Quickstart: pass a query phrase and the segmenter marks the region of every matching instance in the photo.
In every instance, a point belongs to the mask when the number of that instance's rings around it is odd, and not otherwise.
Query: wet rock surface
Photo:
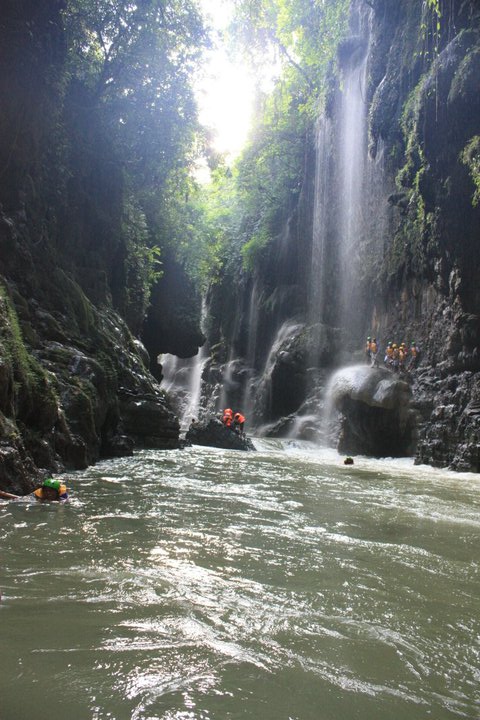
[[[242,436],[234,430],[229,429],[219,420],[212,418],[192,423],[186,434],[186,440],[193,444],[245,451],[256,451],[253,442],[248,438]]]
[[[409,384],[388,370],[381,368],[376,369],[365,366],[356,366],[340,369],[332,379],[331,390],[332,402],[341,415],[338,448],[339,452],[350,454],[360,454],[378,457],[393,456],[397,457],[411,455],[414,448],[415,415],[410,408],[411,390]]]
[[[467,371],[445,375],[445,368],[430,368],[424,368],[413,387],[415,395],[413,404],[419,418],[418,441],[416,453],[416,462],[441,467],[449,467],[457,471],[480,472],[480,373]]]
[[[85,468],[101,458],[132,454],[134,447],[179,448],[179,423],[158,383],[148,369],[149,357],[142,343],[131,334],[125,322],[111,305],[95,306],[86,296],[78,284],[48,256],[35,257],[28,239],[13,222],[0,225],[0,268],[8,263],[9,277],[0,275],[0,380],[0,489],[20,494],[29,493],[39,480],[47,474]],[[17,260],[11,255],[3,256],[13,227],[16,231]]]

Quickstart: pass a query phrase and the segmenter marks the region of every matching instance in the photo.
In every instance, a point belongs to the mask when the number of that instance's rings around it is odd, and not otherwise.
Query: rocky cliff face
[[[72,39],[65,21],[72,10],[64,0],[7,0],[3,3],[0,35],[0,247],[0,488],[18,493],[28,492],[45,473],[85,467],[100,458],[131,453],[134,446],[178,447],[179,423],[150,369],[159,370],[155,354],[173,349],[179,353],[193,353],[202,339],[198,326],[201,306],[171,257],[164,257],[163,277],[157,281],[144,344],[139,340],[149,302],[149,291],[156,248],[150,243],[155,232],[132,189],[133,176],[127,173],[129,144],[115,144],[111,113],[105,109],[102,82],[112,79],[97,72],[74,52],[83,69],[72,70]],[[169,336],[174,306],[176,338]],[[182,315],[182,304],[190,310]]]
[[[252,282],[238,287],[232,306],[242,314],[233,324],[227,316],[214,323],[216,352],[209,377],[210,398],[233,373],[235,399],[266,433],[317,435],[325,380],[332,369],[359,360],[366,335],[377,335],[382,354],[387,342],[416,341],[422,350],[420,367],[409,376],[416,430],[409,429],[410,442],[398,437],[397,452],[414,451],[419,462],[479,472],[478,390],[480,378],[480,298],[478,280],[480,268],[480,206],[473,203],[480,123],[480,9],[476,2],[459,0],[440,2],[441,18],[423,2],[389,0],[353,1],[350,36],[339,49],[340,77],[333,78],[327,109],[312,137],[310,160],[306,163],[301,199],[287,226],[270,243],[268,256],[260,262]],[[357,410],[344,400],[342,409],[353,420]],[[228,356],[221,348],[238,348]],[[212,298],[213,309],[222,300]]]
[[[131,453],[134,446],[178,447],[179,424],[158,384],[150,374],[148,353],[139,341],[134,339],[125,323],[109,304],[96,308],[67,272],[56,264],[46,244],[40,240],[34,241],[21,215],[12,218],[2,214],[0,218],[0,361],[1,382],[0,413],[0,487],[21,494],[31,490],[36,480],[47,472],[83,468],[101,458]]]

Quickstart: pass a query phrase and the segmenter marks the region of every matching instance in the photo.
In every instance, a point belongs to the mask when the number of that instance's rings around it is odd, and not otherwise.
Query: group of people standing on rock
[[[415,341],[412,341],[409,348],[404,341],[399,344],[389,341],[385,349],[384,362],[385,367],[395,372],[410,371],[417,367],[420,355],[420,351]],[[366,362],[372,367],[379,367],[378,357],[379,347],[376,338],[368,336],[367,339],[365,349]]]
[[[230,429],[238,433],[240,436],[245,437],[245,417],[239,412],[233,413],[232,408],[228,408],[223,411],[222,421],[225,426]]]

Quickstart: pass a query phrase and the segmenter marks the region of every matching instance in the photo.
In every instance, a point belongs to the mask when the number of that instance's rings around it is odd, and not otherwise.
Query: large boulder
[[[173,449],[179,447],[179,422],[176,416],[157,395],[142,395],[129,393],[124,390],[120,394],[120,413],[125,433],[129,436],[134,438],[137,445],[162,449]]]
[[[229,449],[248,451],[252,451],[256,450],[252,442],[249,438],[242,436],[234,430],[228,429],[220,420],[213,418],[194,422],[192,423],[186,434],[186,440],[194,444]]]
[[[378,457],[392,456],[396,457],[412,455],[414,451],[415,431],[415,414],[410,408],[411,391],[409,384],[392,372],[382,368],[373,368],[363,365],[339,369],[333,377],[330,386],[330,400],[341,416],[338,444],[339,452],[350,454],[360,454]]]

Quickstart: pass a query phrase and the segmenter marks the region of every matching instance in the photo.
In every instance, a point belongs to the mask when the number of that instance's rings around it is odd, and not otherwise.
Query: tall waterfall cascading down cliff
[[[368,152],[367,102],[367,76],[370,48],[372,11],[362,3],[354,3],[351,22],[351,36],[346,40],[340,58],[342,76],[341,87],[337,90],[332,113],[322,115],[317,123],[315,147],[315,172],[311,242],[311,260],[307,280],[307,304],[302,324],[298,324],[298,317],[282,319],[268,353],[269,360],[260,374],[260,398],[264,402],[259,414],[269,434],[287,434],[291,437],[304,437],[324,441],[329,429],[321,420],[325,403],[324,392],[332,368],[358,361],[358,349],[362,347],[365,328],[366,291],[361,283],[365,254],[381,253],[389,220],[387,198],[388,184],[383,177],[382,152],[371,158]],[[303,375],[303,382],[294,383],[297,394],[297,405],[286,418],[265,403],[265,397],[288,392],[287,367],[297,375]],[[286,383],[272,389],[275,375],[284,376]],[[289,334],[285,335],[285,327],[289,327]]]
[[[338,210],[335,222],[336,247],[338,248],[338,299],[336,325],[349,330],[352,326],[352,318],[358,305],[359,298],[355,294],[356,285],[355,280],[359,271],[359,247],[362,239],[363,221],[363,210],[362,201],[370,189],[366,187],[365,168],[367,163],[366,80],[368,49],[364,39],[360,37],[357,48],[350,56],[344,68],[343,84],[338,121],[339,125],[337,141],[338,175],[335,190],[338,201]],[[317,162],[323,162],[320,156]]]
[[[202,407],[217,410],[240,401],[244,412],[260,434],[283,435],[324,441],[326,428],[321,419],[324,402],[324,390],[333,367],[352,363],[352,356],[363,344],[365,298],[360,284],[362,254],[382,247],[387,214],[379,209],[386,206],[386,183],[377,177],[382,173],[380,152],[374,160],[368,154],[367,111],[367,73],[369,57],[372,13],[370,8],[360,1],[353,4],[350,35],[340,57],[342,80],[336,91],[333,110],[319,118],[316,128],[314,186],[310,220],[306,224],[311,230],[303,245],[308,257],[302,258],[294,275],[284,279],[285,267],[291,262],[290,249],[297,239],[291,237],[289,228],[278,238],[276,263],[281,266],[278,286],[271,291],[259,277],[253,283],[246,313],[246,339],[239,357],[234,350],[239,347],[240,316],[236,316],[226,362],[203,385],[208,396],[201,401]],[[298,303],[287,301],[305,286],[305,302],[300,311]],[[196,357],[189,371],[196,377],[201,360]],[[265,307],[275,308],[266,320]],[[381,198],[374,196],[380,188]]]

